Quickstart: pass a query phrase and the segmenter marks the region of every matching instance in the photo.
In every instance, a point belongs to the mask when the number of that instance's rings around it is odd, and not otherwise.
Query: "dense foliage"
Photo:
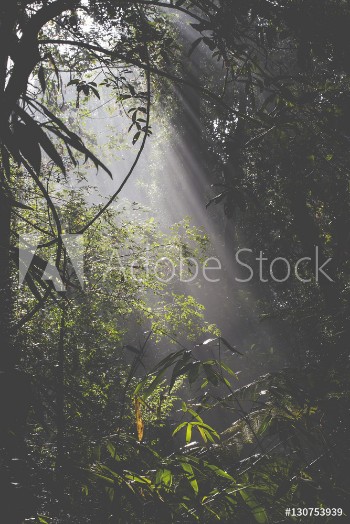
[[[6,0],[1,4],[0,87],[1,186],[0,191],[0,330],[3,347],[0,356],[1,519],[6,523],[197,522],[277,523],[295,521],[284,514],[287,507],[340,508],[349,515],[349,265],[349,39],[350,8],[345,0],[180,0],[172,2],[154,0]],[[285,267],[275,266],[280,282],[255,278],[232,289],[243,323],[253,309],[277,331],[285,346],[258,354],[259,340],[243,350],[224,338],[184,283],[156,279],[143,260],[146,252],[150,265],[178,254],[202,260],[212,252],[207,235],[185,218],[164,232],[155,218],[166,182],[158,179],[159,194],[155,194],[151,172],[144,183],[156,205],[148,209],[121,199],[123,190],[145,153],[147,142],[171,138],[191,144],[191,155],[201,167],[202,185],[212,185],[207,204],[233,267],[237,249],[248,246],[257,256],[262,250],[267,258],[284,257],[293,262],[308,256],[311,263],[303,269],[303,280],[284,279]],[[123,116],[119,138],[106,135],[100,148],[87,117],[106,105]],[[22,287],[17,286],[18,236],[36,232],[39,244]],[[80,286],[64,242],[64,234],[84,234],[85,250],[84,290]],[[90,202],[93,169],[115,182],[114,194],[101,205]],[[243,364],[261,359],[268,372],[243,383],[238,372]],[[132,160],[120,179],[111,167],[116,155],[126,152]],[[56,277],[64,287],[58,290],[54,279],[42,279],[48,261],[59,270]],[[314,265],[329,258],[328,277],[315,278]],[[224,412],[230,421],[224,432],[215,427],[215,420]],[[187,278],[194,271],[189,262],[182,269]],[[170,198],[181,201],[181,191]],[[323,522],[339,519],[329,514]]]

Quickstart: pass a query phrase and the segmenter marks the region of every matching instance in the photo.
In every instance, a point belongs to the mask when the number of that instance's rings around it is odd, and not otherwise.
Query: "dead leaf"
[[[144,431],[144,423],[142,417],[141,406],[141,402],[140,400],[137,396],[134,400],[135,408],[135,416],[137,432],[138,439],[141,443],[143,437]]]

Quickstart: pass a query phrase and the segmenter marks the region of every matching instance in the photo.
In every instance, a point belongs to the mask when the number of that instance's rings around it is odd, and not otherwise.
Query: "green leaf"
[[[84,154],[85,154],[86,159],[89,159],[95,164],[96,168],[101,167],[112,179],[112,173],[90,150],[86,148],[81,139],[77,134],[70,131],[68,127],[58,118],[42,104],[36,100],[34,104],[34,102],[26,96],[26,99],[31,105],[37,109],[39,107],[42,111],[49,119],[51,122],[51,125],[48,124],[45,124],[45,127],[61,139],[65,144],[67,148],[69,144],[73,148]],[[54,127],[52,124],[56,124]]]
[[[191,45],[188,53],[188,57],[190,57],[199,44],[203,39],[203,37],[200,37],[194,41]]]
[[[142,394],[142,399],[145,400],[150,396],[163,381],[163,376],[166,372],[166,370],[161,370],[158,374],[152,381],[145,389]],[[144,385],[144,381],[142,381],[136,388],[134,394],[136,395]]]
[[[259,436],[263,434],[271,424],[272,420],[272,419],[271,415],[265,416],[259,428],[258,429],[257,433]]]
[[[182,349],[174,353],[172,353],[165,358],[160,361],[153,369],[150,374],[154,374],[157,370],[163,369],[167,369],[172,365],[180,358],[182,357],[185,351],[185,350]]]
[[[193,427],[192,423],[188,423],[187,425],[186,434],[186,442],[187,444],[191,442],[192,434],[192,427]]]
[[[21,154],[31,165],[37,173],[40,173],[41,165],[41,152],[39,144],[36,138],[29,129],[27,125],[17,122],[14,128],[14,137],[18,145]]]
[[[173,477],[171,471],[167,469],[159,469],[156,474],[156,484],[163,484],[169,487],[172,485]]]
[[[202,422],[198,422],[196,421],[192,423],[196,425],[197,426],[199,426],[203,428],[212,435],[219,439],[220,439],[220,435],[210,426],[209,425]]]
[[[229,480],[234,481],[234,478],[229,474],[225,471],[214,465],[210,464],[206,464],[206,467],[213,471],[216,475],[220,476]]]
[[[196,495],[198,494],[199,490],[198,483],[195,477],[193,469],[191,465],[186,462],[181,462],[182,469],[186,472],[187,475],[186,475],[190,483],[192,488]]]
[[[189,408],[186,410],[197,420],[202,423],[203,423],[203,419],[198,415],[198,413],[193,410]]]
[[[172,436],[173,436],[184,427],[188,424],[187,422],[183,422],[179,424],[175,429],[172,434]]]
[[[213,369],[211,364],[205,363],[203,363],[203,367],[208,380],[211,383],[215,386],[218,386],[219,382],[219,379],[216,373]]]
[[[221,337],[220,338],[221,342],[231,351],[234,353],[237,353],[241,355],[243,354],[235,347],[229,344],[227,340],[225,338]]]
[[[51,141],[38,124],[30,115],[19,106],[16,106],[16,113],[18,114],[29,129],[32,135],[37,141],[38,143],[46,153],[61,170],[65,175],[66,171],[62,159],[55,147]]]
[[[46,90],[46,85],[45,72],[44,68],[41,64],[38,70],[38,77],[41,88],[43,92],[44,94]]]
[[[207,37],[203,37],[203,42],[208,46],[211,51],[214,51],[216,48],[216,43],[211,38]]]
[[[134,136],[132,142],[133,145],[135,145],[135,144],[138,140],[140,136],[141,132],[142,131],[138,131]]]
[[[11,202],[11,206],[16,207],[22,209],[24,209],[33,211],[35,209],[14,199],[12,196],[12,195],[7,197],[10,202]]]
[[[188,374],[188,378],[189,384],[193,384],[197,379],[198,378],[201,364],[201,362],[190,363]]]
[[[208,437],[213,443],[213,440],[210,434],[207,433],[205,429],[204,429],[199,426],[197,426],[197,428],[200,434],[201,435],[204,442],[207,443]]]
[[[90,84],[90,88],[97,98],[100,99],[100,95],[97,89],[91,85],[91,82]]]
[[[46,55],[53,67],[57,80],[58,85],[58,89],[60,89],[60,77],[58,68],[54,59],[53,55],[50,52]]]
[[[236,377],[236,375],[230,367],[223,362],[222,363],[221,361],[220,366],[232,376]]]
[[[190,366],[188,364],[189,360],[192,358],[191,355],[186,355],[188,354],[184,353],[183,358],[175,364],[172,375],[169,387],[169,391],[170,393],[172,389],[177,378],[185,374],[187,370],[188,370]]]
[[[117,451],[115,446],[109,441],[107,444],[107,449],[113,459],[118,460],[120,460],[120,458],[117,454]]]
[[[259,503],[253,494],[245,488],[239,491],[239,492],[244,501],[250,509],[255,519],[258,524],[267,524],[268,522],[267,516],[265,510]]]

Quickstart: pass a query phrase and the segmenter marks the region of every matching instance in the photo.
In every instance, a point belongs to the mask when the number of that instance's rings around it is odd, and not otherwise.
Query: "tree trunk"
[[[56,411],[57,423],[57,447],[55,473],[56,473],[56,492],[58,501],[60,506],[62,505],[64,496],[64,446],[65,424],[65,413],[64,409],[65,399],[64,383],[65,351],[64,347],[66,326],[66,313],[63,308],[61,314],[58,349],[57,390]]]
[[[30,395],[30,383],[25,374],[16,369],[17,359],[17,353],[11,343],[10,330],[12,306],[12,300],[10,266],[11,206],[1,187],[0,189],[0,338],[1,342],[0,361],[0,441],[1,455],[0,488],[2,502],[0,510],[0,521],[9,524],[20,524],[26,516],[30,516],[34,509],[33,501],[29,488],[29,481],[26,460],[27,453],[24,438]]]
[[[2,349],[0,353],[0,368],[3,372],[14,364],[14,360],[10,350],[10,339],[9,332],[11,313],[11,294],[10,271],[10,251],[11,219],[11,206],[1,186],[0,187],[0,274],[0,335],[2,343]]]

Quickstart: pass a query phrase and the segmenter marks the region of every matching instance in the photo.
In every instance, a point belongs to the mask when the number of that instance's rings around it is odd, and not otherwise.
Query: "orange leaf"
[[[144,431],[144,423],[142,418],[141,405],[140,399],[137,396],[134,400],[135,406],[135,414],[137,433],[138,439],[141,443],[143,437]]]

